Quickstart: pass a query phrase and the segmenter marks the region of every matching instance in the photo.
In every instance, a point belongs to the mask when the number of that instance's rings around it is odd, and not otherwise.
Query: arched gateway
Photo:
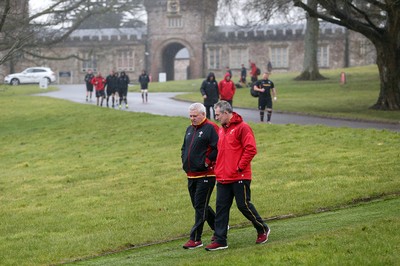
[[[145,6],[148,15],[147,28],[147,35],[148,37],[146,46],[147,62],[147,66],[154,80],[158,81],[159,73],[166,73],[166,80],[173,80],[175,76],[175,62],[176,54],[181,50],[187,48],[189,59],[189,64],[187,68],[187,79],[203,78],[205,43],[207,32],[213,27],[217,10],[217,1],[213,0],[199,0],[195,1],[189,0],[145,0]]]

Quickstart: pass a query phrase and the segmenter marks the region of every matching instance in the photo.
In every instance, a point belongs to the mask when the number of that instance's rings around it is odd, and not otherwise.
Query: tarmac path
[[[188,111],[189,103],[173,99],[174,96],[183,93],[155,93],[149,92],[149,103],[142,103],[141,94],[137,92],[128,92],[128,99],[129,109],[121,109],[121,111],[142,112],[158,115],[173,116],[179,116],[188,117]],[[281,113],[274,111],[272,118],[273,124],[278,124],[321,125],[336,127],[369,128],[382,129],[390,130],[400,132],[400,120],[398,124],[346,120],[342,119],[335,119],[304,115]],[[55,85],[60,89],[57,91],[50,92],[39,95],[68,100],[79,103],[84,104],[96,105],[96,98],[93,96],[92,102],[86,102],[85,97],[86,91],[83,83],[78,85]],[[255,109],[234,108],[235,112],[239,113],[243,117],[245,121],[250,121],[259,123],[259,112]]]

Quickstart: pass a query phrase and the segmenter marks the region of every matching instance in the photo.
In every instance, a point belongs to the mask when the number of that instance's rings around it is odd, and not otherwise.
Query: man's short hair
[[[204,105],[201,103],[194,103],[189,106],[189,111],[197,111],[201,113],[206,113],[206,109]]]
[[[225,111],[229,113],[232,113],[233,111],[232,106],[226,101],[222,100],[218,102],[214,105],[214,109],[218,108],[216,107],[220,108],[221,113],[222,112],[226,112]]]

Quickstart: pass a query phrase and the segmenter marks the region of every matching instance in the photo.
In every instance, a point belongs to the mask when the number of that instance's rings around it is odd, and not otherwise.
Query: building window
[[[249,59],[248,53],[248,49],[246,48],[231,48],[229,54],[229,67],[232,68],[240,69],[242,64],[248,65],[247,64],[247,63]]]
[[[92,72],[97,72],[97,58],[96,54],[92,53],[85,53],[83,56],[84,60],[82,62],[82,71],[86,72],[86,71],[90,69],[94,71]]]
[[[318,47],[318,51],[317,56],[318,66],[321,67],[329,67],[329,47],[327,44],[326,46],[322,46]]]
[[[183,22],[181,17],[169,17],[168,20],[168,27],[171,28],[182,28],[183,26]]]
[[[219,48],[209,48],[208,51],[208,61],[209,63],[208,68],[211,69],[220,69],[220,61],[221,49]]]
[[[271,50],[271,63],[274,67],[275,68],[288,68],[288,48],[286,47],[272,47]]]
[[[117,71],[121,71],[123,70],[130,71],[134,71],[134,51],[122,50],[117,52]]]

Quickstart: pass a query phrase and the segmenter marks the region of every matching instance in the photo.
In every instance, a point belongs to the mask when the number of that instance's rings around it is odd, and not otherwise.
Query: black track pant
[[[216,242],[223,245],[227,245],[227,233],[229,221],[229,215],[231,206],[233,202],[233,198],[235,198],[237,207],[246,218],[251,221],[256,230],[258,234],[264,233],[268,230],[268,226],[264,222],[251,202],[250,180],[242,180],[234,183],[225,184],[217,183],[216,215],[215,222],[215,232]]]
[[[214,230],[215,218],[215,213],[209,205],[209,201],[213,190],[215,185],[215,177],[206,177],[202,178],[188,178],[188,188],[193,208],[195,209],[195,223],[191,230],[190,239],[196,241],[200,241],[203,231],[204,222],[207,221],[211,229]]]

